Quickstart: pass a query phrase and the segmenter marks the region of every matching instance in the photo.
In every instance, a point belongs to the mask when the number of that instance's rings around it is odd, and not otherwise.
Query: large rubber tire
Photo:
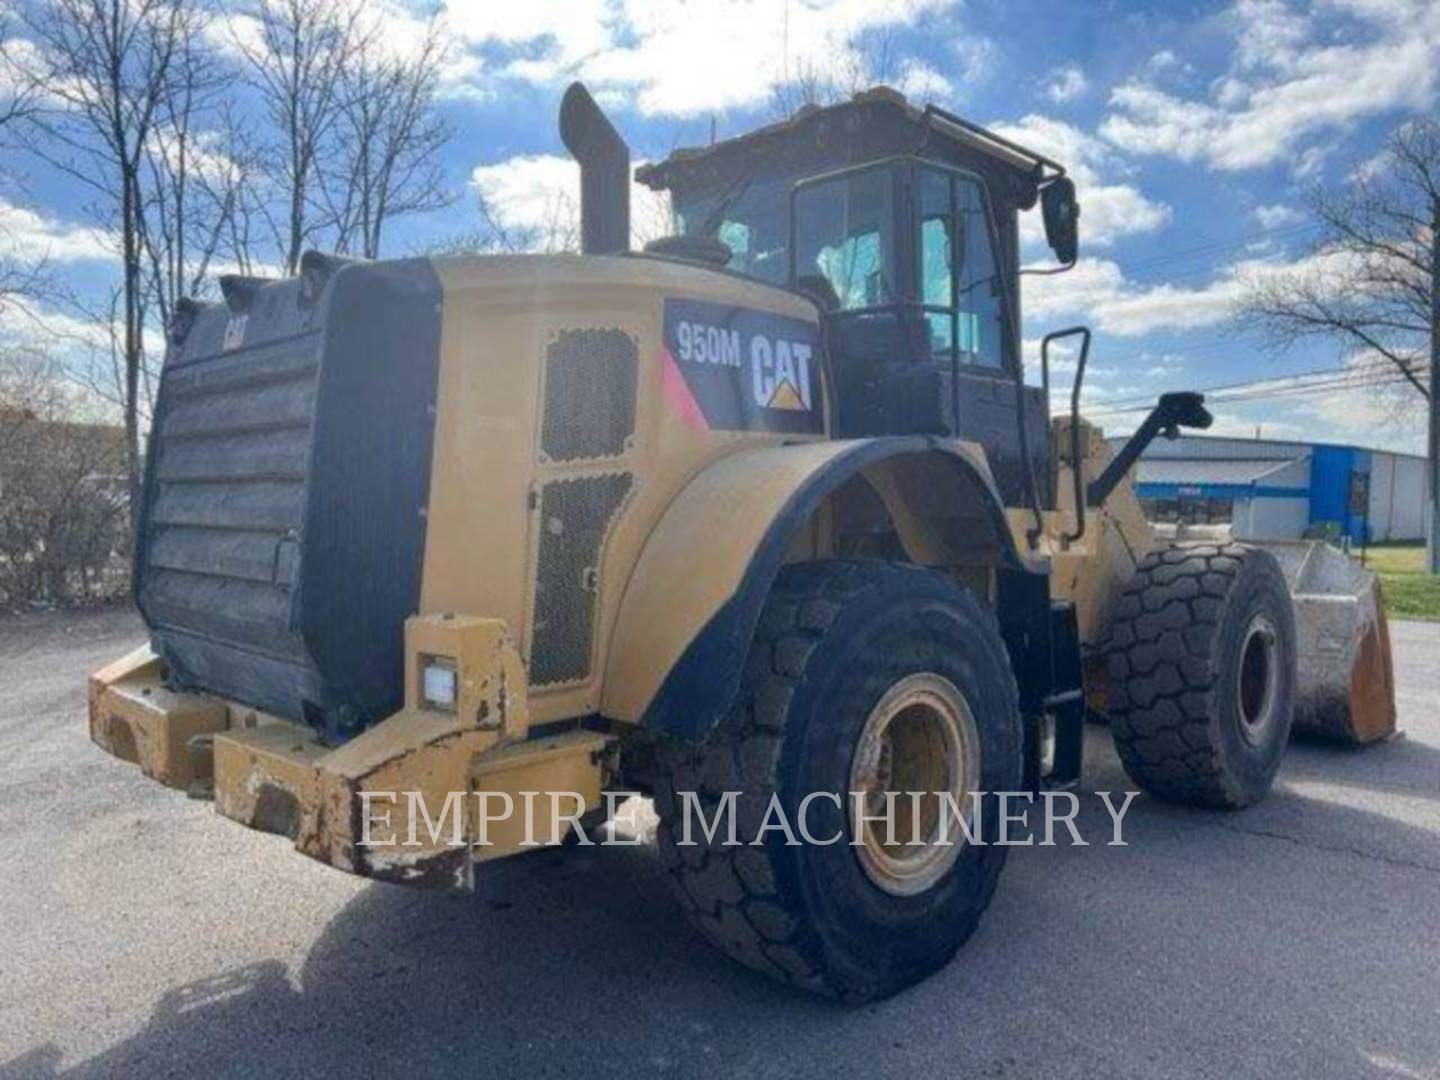
[[[1117,751],[1129,777],[1157,798],[1189,804],[1230,809],[1247,806],[1266,796],[1274,781],[1293,723],[1296,670],[1295,621],[1286,581],[1277,560],[1267,551],[1238,544],[1179,543],[1156,549],[1144,559],[1122,595],[1108,637],[1106,657],[1113,698],[1109,715]]]
[[[682,907],[704,936],[735,959],[782,981],[850,1001],[867,1001],[891,994],[941,968],[972,933],[994,892],[1008,848],[993,845],[999,827],[994,798],[982,802],[980,845],[962,844],[953,864],[925,891],[902,897],[876,887],[858,860],[846,816],[829,800],[814,801],[808,814],[811,835],[821,839],[844,833],[845,843],[789,846],[781,833],[768,832],[761,846],[727,846],[721,829],[709,843],[698,828],[684,846],[680,792],[693,791],[708,818],[726,791],[740,791],[737,815],[742,843],[752,837],[775,793],[789,822],[798,824],[799,802],[808,791],[846,792],[858,737],[883,694],[906,676],[933,672],[957,688],[974,717],[980,751],[978,791],[1015,791],[1022,781],[1022,746],[1016,686],[994,615],[970,593],[933,572],[881,562],[829,561],[794,565],[783,569],[765,606],[732,711],[701,744],[667,743],[661,750],[655,793],[659,848]]]

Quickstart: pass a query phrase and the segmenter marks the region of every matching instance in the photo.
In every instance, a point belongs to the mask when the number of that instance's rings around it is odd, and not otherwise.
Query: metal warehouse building
[[[1298,538],[1310,531],[1331,530],[1348,541],[1420,540],[1424,538],[1425,461],[1422,457],[1342,445],[1183,435],[1174,441],[1156,439],[1136,465],[1136,490],[1151,520],[1231,524],[1236,538],[1267,539]],[[1126,440],[1117,437],[1108,441],[1116,451]]]

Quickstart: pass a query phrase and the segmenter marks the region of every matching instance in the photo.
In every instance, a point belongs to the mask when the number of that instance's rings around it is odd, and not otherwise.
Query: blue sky
[[[1440,3],[1435,0],[1249,0],[1209,3],[1054,0],[534,0],[521,3],[471,0],[444,13],[455,48],[444,78],[442,110],[456,130],[444,163],[456,202],[446,210],[397,225],[391,250],[399,254],[476,227],[475,194],[483,191],[497,216],[513,226],[541,222],[569,203],[575,177],[555,134],[555,110],[566,83],[579,76],[592,86],[642,160],[708,138],[712,121],[722,137],[775,118],[774,87],[798,72],[821,72],[851,84],[878,78],[1006,132],[1065,162],[1080,183],[1083,261],[1070,275],[1025,281],[1026,339],[1079,320],[1097,328],[1087,400],[1111,431],[1134,425],[1136,413],[1101,413],[1107,402],[1130,402],[1171,388],[1203,387],[1354,362],[1335,346],[1316,342],[1276,355],[1230,315],[1243,277],[1282,271],[1304,259],[1316,232],[1303,213],[1303,194],[1312,183],[1336,183],[1374,159],[1387,132],[1413,115],[1435,111],[1440,90]],[[31,161],[13,168],[0,196],[0,240],[23,252],[47,251],[52,265],[80,290],[97,288],[115,272],[103,232],[93,231],[78,193]],[[1345,441],[1417,451],[1424,435],[1419,409],[1397,422],[1391,403],[1362,390],[1217,406],[1220,431]],[[422,12],[400,0],[386,0],[381,10],[398,48],[419,32]]]

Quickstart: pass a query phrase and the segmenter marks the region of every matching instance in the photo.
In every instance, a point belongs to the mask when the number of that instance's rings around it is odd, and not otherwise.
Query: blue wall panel
[[[1310,523],[1335,522],[1344,529],[1348,522],[1349,487],[1354,455],[1352,448],[1317,444],[1312,451],[1310,506]]]
[[[1343,534],[1362,543],[1367,539],[1367,512],[1363,510],[1352,512],[1351,505],[1352,482],[1357,474],[1369,475],[1371,464],[1371,452],[1350,447],[1317,445],[1312,452],[1310,507],[1310,523],[1333,522],[1338,524]]]

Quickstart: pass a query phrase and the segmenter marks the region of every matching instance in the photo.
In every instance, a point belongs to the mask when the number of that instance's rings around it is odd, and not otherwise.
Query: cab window
[[[892,183],[890,170],[876,168],[810,184],[797,191],[795,202],[795,281],[800,284],[822,282],[833,294],[838,310],[853,310],[887,305],[895,301]]]
[[[716,207],[728,196],[726,192],[687,193],[673,198],[675,232],[683,235],[697,234],[702,228],[711,228],[714,236],[728,246],[732,253],[727,268],[762,281],[783,285],[786,279],[787,202],[790,180],[763,180],[745,185],[723,209],[718,221],[714,220]]]
[[[1005,342],[1008,336],[1003,283],[999,277],[985,195],[979,183],[968,177],[927,168],[920,170],[917,197],[919,278],[922,304],[935,356],[957,356],[962,363],[988,369],[1001,369],[1005,363]]]
[[[919,251],[920,265],[920,297],[934,355],[947,357],[953,354],[956,300],[954,267],[956,263],[955,246],[955,213],[952,205],[950,180],[947,174],[927,169],[921,172],[917,195],[920,225]]]

